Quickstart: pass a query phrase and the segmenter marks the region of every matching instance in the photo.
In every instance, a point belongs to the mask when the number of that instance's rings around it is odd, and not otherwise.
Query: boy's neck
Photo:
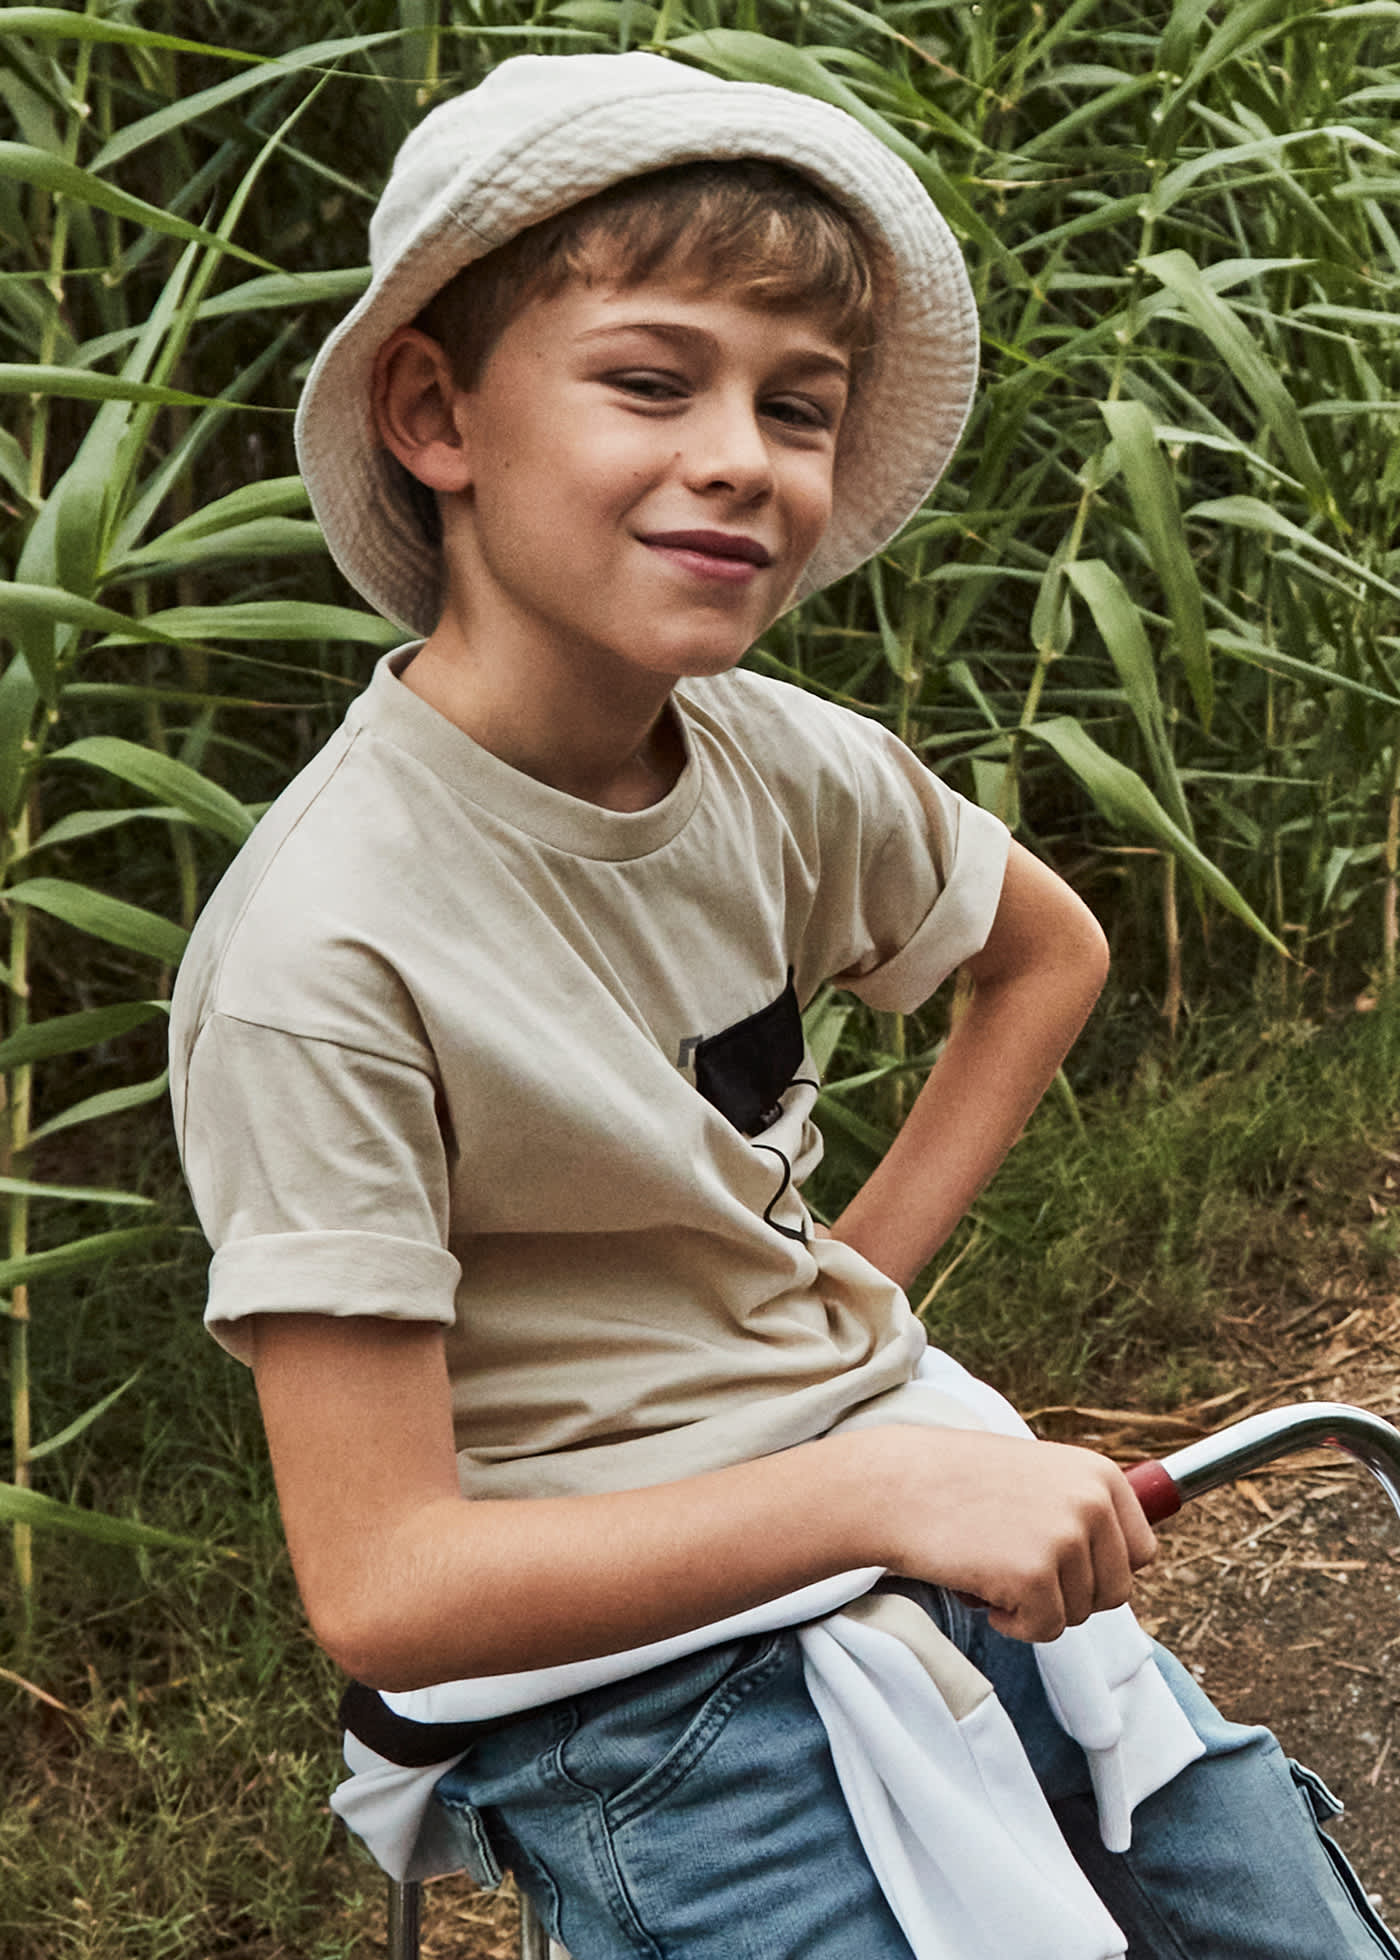
[[[516,671],[504,676],[499,663],[474,660],[457,636],[438,628],[399,674],[403,684],[501,761],[540,782],[580,800],[621,812],[639,811],[660,802],[675,785],[685,764],[684,746],[674,714],[667,710],[674,683],[652,676],[654,686],[628,689],[633,698],[599,700],[573,686],[561,690],[553,675]]]

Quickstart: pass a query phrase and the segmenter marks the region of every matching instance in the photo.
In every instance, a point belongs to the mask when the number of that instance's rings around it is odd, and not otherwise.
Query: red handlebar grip
[[[1180,1510],[1182,1500],[1176,1485],[1160,1461],[1150,1460],[1133,1465],[1126,1470],[1125,1474],[1150,1524],[1157,1524],[1174,1515]]]

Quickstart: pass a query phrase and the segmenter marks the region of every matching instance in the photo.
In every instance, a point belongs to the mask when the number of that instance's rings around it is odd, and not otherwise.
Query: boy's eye
[[[833,414],[825,404],[809,397],[783,395],[770,399],[763,404],[763,412],[771,418],[797,431],[817,433],[823,432],[833,427]]]
[[[635,399],[660,403],[680,400],[687,392],[686,384],[680,376],[656,370],[629,370],[607,376],[609,384]]]

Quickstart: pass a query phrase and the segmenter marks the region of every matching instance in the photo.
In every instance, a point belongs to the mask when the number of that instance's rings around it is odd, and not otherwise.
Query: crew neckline
[[[695,724],[678,689],[670,697],[685,758],[680,774],[663,799],[636,812],[613,811],[550,786],[503,761],[406,686],[400,676],[422,643],[415,640],[380,657],[366,690],[351,707],[346,720],[405,749],[456,794],[540,842],[579,856],[620,862],[646,856],[670,842],[682,830],[696,807],[704,783]]]

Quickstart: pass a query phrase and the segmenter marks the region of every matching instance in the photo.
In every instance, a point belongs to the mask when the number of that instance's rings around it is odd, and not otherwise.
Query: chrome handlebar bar
[[[1336,1448],[1363,1464],[1380,1483],[1400,1516],[1400,1430],[1379,1416],[1350,1405],[1330,1403],[1300,1403],[1253,1415],[1157,1460],[1133,1465],[1126,1473],[1151,1523],[1172,1516],[1182,1503],[1282,1457],[1319,1446]]]

